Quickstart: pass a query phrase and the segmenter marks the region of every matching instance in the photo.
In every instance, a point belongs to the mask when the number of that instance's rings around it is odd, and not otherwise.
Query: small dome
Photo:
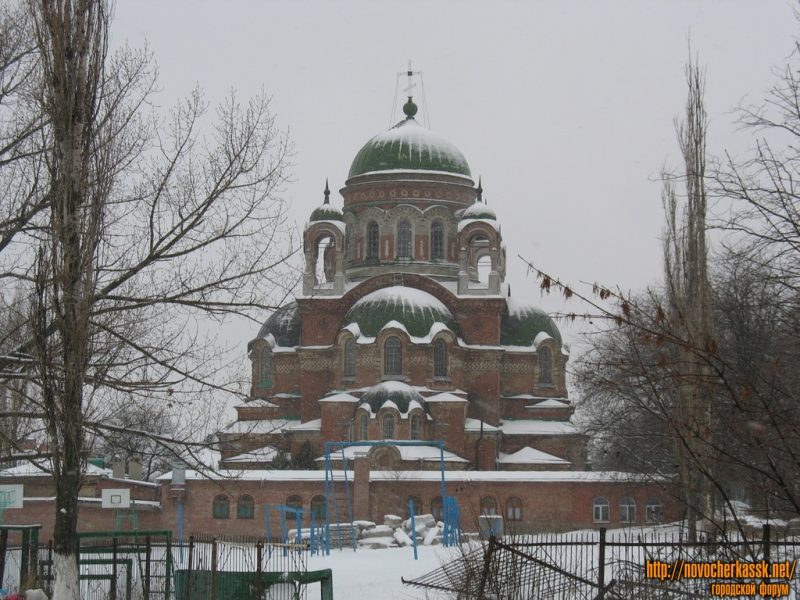
[[[272,335],[277,345],[283,347],[295,347],[300,345],[300,341],[302,326],[302,315],[296,302],[292,302],[274,311],[261,328],[256,339],[266,339],[268,333]]]
[[[514,298],[507,298],[507,310],[501,320],[501,346],[530,346],[534,344],[538,335],[544,333],[553,338],[560,347],[562,343],[561,335],[554,321],[542,310],[529,304],[519,303]]]
[[[462,212],[461,220],[475,220],[480,219],[497,220],[496,213],[483,202],[479,200]]]
[[[361,399],[362,404],[368,404],[372,413],[378,413],[381,408],[388,402],[394,403],[401,414],[406,415],[409,411],[417,406],[428,412],[428,407],[422,395],[410,386],[400,381],[385,381],[374,386],[364,393]]]
[[[421,126],[413,117],[409,116],[393,128],[374,137],[363,146],[352,163],[348,178],[375,172],[398,170],[407,171],[435,171],[471,177],[471,173],[465,157],[456,146],[439,135]]]
[[[400,286],[394,286],[381,289],[366,295],[353,305],[343,320],[341,328],[356,322],[362,335],[374,338],[390,321],[395,321],[403,325],[411,336],[418,337],[428,336],[434,323],[442,323],[455,333],[459,333],[457,322],[447,307],[431,294],[415,288]]]
[[[343,214],[339,208],[327,203],[326,203],[313,210],[309,219],[310,222],[321,221],[344,221]]]

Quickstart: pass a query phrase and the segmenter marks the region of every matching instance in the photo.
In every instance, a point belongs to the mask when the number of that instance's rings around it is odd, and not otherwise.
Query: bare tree
[[[96,438],[134,431],[119,417],[119,406],[133,414],[144,405],[157,409],[175,428],[166,433],[143,428],[134,432],[175,455],[204,443],[209,416],[206,402],[215,394],[230,393],[223,360],[205,331],[209,318],[221,321],[232,314],[250,317],[279,304],[296,279],[289,257],[293,254],[293,233],[284,222],[284,205],[277,196],[286,180],[290,144],[276,128],[264,95],[242,104],[233,94],[217,111],[213,133],[205,139],[197,127],[207,108],[199,91],[171,111],[166,120],[150,109],[149,98],[155,89],[156,70],[148,53],[125,48],[109,56],[110,9],[107,0],[27,0],[26,5],[7,10],[26,18],[1,22],[21,40],[20,60],[6,60],[0,46],[0,83],[20,78],[23,103],[2,113],[18,123],[9,160],[0,163],[0,177],[17,182],[15,195],[3,196],[0,259],[3,275],[28,297],[30,309],[20,328],[22,342],[1,360],[4,372],[17,368],[21,355],[33,361],[27,417],[41,421],[48,437],[56,493],[54,546],[56,579],[53,598],[78,600],[76,554],[77,499],[84,467],[82,457]]]

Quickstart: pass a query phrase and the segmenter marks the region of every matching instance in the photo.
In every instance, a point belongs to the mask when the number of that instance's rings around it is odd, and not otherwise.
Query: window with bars
[[[263,384],[271,384],[271,349],[268,347],[264,347],[261,353],[260,376],[260,382]]]
[[[447,377],[448,373],[447,362],[447,346],[446,341],[440,338],[434,343],[434,377]]]
[[[302,498],[297,495],[291,495],[286,501],[286,506],[293,509],[302,510],[303,506]]]
[[[444,229],[441,221],[434,221],[431,227],[431,237],[430,241],[431,257],[433,259],[444,259]]]
[[[384,359],[384,374],[390,376],[398,376],[402,375],[402,346],[398,337],[391,337],[386,340],[384,350],[385,350]]]
[[[355,377],[355,365],[356,343],[354,339],[351,338],[346,341],[345,346],[344,375],[346,377]]]
[[[410,259],[412,255],[412,230],[411,223],[406,219],[402,219],[397,226],[397,257],[399,258]]]
[[[379,259],[379,252],[380,236],[378,223],[371,220],[367,226],[367,238],[366,259]]]
[[[326,515],[326,501],[325,496],[317,495],[312,498],[310,506],[311,511],[316,523],[324,522]]]
[[[229,499],[225,494],[219,495],[214,498],[213,502],[212,517],[218,519],[229,519]]]
[[[368,434],[369,418],[366,414],[362,414],[360,421],[360,440],[368,440]]]
[[[431,502],[431,513],[436,521],[443,521],[444,517],[443,502],[442,497],[438,496],[433,498]]]
[[[254,501],[251,495],[243,495],[238,499],[237,506],[237,519],[254,519]]]
[[[411,419],[410,428],[410,440],[421,440],[421,420],[419,415],[413,415]]]
[[[633,498],[625,497],[620,502],[619,521],[625,523],[634,523],[636,520],[636,504]]]
[[[395,439],[395,420],[393,414],[384,414],[382,423],[383,427],[383,439],[388,440]]]
[[[547,384],[553,383],[552,370],[552,354],[550,348],[544,347],[539,350],[539,353],[540,383]]]

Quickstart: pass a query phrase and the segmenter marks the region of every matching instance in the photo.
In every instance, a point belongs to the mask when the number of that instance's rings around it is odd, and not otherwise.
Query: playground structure
[[[444,442],[424,441],[360,441],[356,442],[325,442],[325,496],[326,500],[325,521],[324,550],[326,554],[330,554],[332,536],[334,537],[339,550],[343,550],[345,546],[351,546],[355,551],[357,547],[357,538],[354,524],[352,498],[347,472],[347,457],[344,449],[351,447],[405,446],[433,446],[439,448],[440,456],[441,489],[443,504],[443,522],[444,526],[442,543],[446,546],[455,546],[461,542],[460,514],[455,497],[448,497],[446,493],[446,484],[444,462]],[[333,469],[333,462],[341,460],[341,478],[337,481],[337,471]]]

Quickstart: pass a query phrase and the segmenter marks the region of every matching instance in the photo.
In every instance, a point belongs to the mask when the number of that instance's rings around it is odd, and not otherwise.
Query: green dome
[[[348,178],[375,172],[398,170],[407,171],[433,171],[461,175],[470,177],[471,173],[466,160],[458,148],[437,134],[421,126],[410,116],[391,129],[376,136],[366,143],[358,153],[351,166]]]
[[[339,221],[343,222],[344,220],[342,211],[337,207],[327,203],[320,206],[313,211],[309,219],[310,222],[321,221]]]
[[[300,341],[302,326],[302,315],[296,302],[292,302],[274,311],[261,328],[256,339],[265,339],[269,333],[272,335],[277,345],[283,347],[295,347],[300,345]],[[252,346],[252,341],[248,346],[248,351]]]
[[[461,220],[475,220],[480,219],[497,220],[495,212],[479,199],[462,213]]]
[[[528,347],[533,345],[538,335],[544,333],[554,339],[560,348],[562,342],[561,335],[554,321],[542,310],[534,306],[522,303],[518,303],[512,298],[507,299],[508,310],[504,314],[501,321],[501,346],[523,346]]]
[[[357,324],[362,335],[374,338],[390,321],[395,321],[403,325],[411,336],[422,337],[428,336],[434,323],[441,323],[458,335],[459,329],[454,317],[444,304],[427,292],[413,288],[401,286],[394,286],[375,291],[362,298],[353,305],[342,322],[342,328],[352,324]]]

